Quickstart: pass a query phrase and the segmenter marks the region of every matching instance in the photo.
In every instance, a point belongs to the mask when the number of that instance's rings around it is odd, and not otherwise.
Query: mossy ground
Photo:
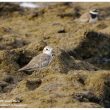
[[[106,62],[105,59],[109,60],[110,56],[110,30],[110,14],[109,9],[110,3],[81,3],[65,4],[63,3],[49,6],[39,9],[26,10],[22,9],[18,6],[16,6],[9,4],[0,3],[0,5],[2,12],[0,15],[0,100],[14,100],[14,102],[9,102],[10,106],[3,106],[6,107],[16,107],[12,104],[17,104],[20,108],[19,104],[26,104],[22,107],[59,107],[79,107],[77,108],[86,107],[110,107],[110,62]],[[39,72],[28,73],[26,72],[18,72],[18,69],[26,64],[31,60],[33,56],[38,55],[47,44],[53,47],[55,51],[55,56],[53,62],[45,69],[44,69]],[[98,8],[100,11],[100,19],[97,23],[93,24],[82,24],[76,21],[80,16],[82,14],[93,8]],[[7,104],[7,102],[4,103]]]

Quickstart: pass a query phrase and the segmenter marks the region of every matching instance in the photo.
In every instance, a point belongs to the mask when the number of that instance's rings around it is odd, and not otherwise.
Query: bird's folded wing
[[[83,21],[88,22],[90,17],[89,13],[87,13],[83,14],[80,18],[80,21]]]
[[[33,58],[27,65],[20,69],[18,70],[20,71],[24,70],[31,71],[36,70],[36,69],[44,67],[48,65],[50,58],[48,55],[44,54],[39,54],[39,55]]]

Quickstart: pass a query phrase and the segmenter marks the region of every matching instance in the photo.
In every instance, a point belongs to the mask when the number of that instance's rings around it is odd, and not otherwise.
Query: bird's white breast
[[[97,16],[96,18],[92,19],[94,18],[90,18],[89,23],[94,23],[98,20]]]

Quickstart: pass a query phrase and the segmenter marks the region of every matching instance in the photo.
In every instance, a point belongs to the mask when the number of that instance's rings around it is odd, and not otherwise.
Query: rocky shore
[[[110,3],[61,3],[44,7],[32,9],[22,8],[18,4],[6,3],[0,3],[0,107],[34,107],[55,108],[60,107],[69,108],[73,107],[79,108],[110,107],[110,24]],[[43,48],[47,45],[49,45],[54,48],[55,52],[54,60],[52,62],[48,67],[39,72],[18,72],[18,69],[22,67],[28,63],[32,58],[42,52]],[[82,24],[76,21],[82,14],[94,8],[100,9],[100,19],[97,23],[91,24],[86,23]]]

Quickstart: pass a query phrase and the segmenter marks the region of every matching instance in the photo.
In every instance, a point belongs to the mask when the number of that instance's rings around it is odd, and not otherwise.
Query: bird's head
[[[52,55],[53,51],[53,48],[49,46],[45,46],[47,47],[44,47],[43,52],[44,53],[48,55]]]
[[[99,10],[97,9],[93,9],[92,11],[91,9],[89,13],[95,15],[99,15]]]

